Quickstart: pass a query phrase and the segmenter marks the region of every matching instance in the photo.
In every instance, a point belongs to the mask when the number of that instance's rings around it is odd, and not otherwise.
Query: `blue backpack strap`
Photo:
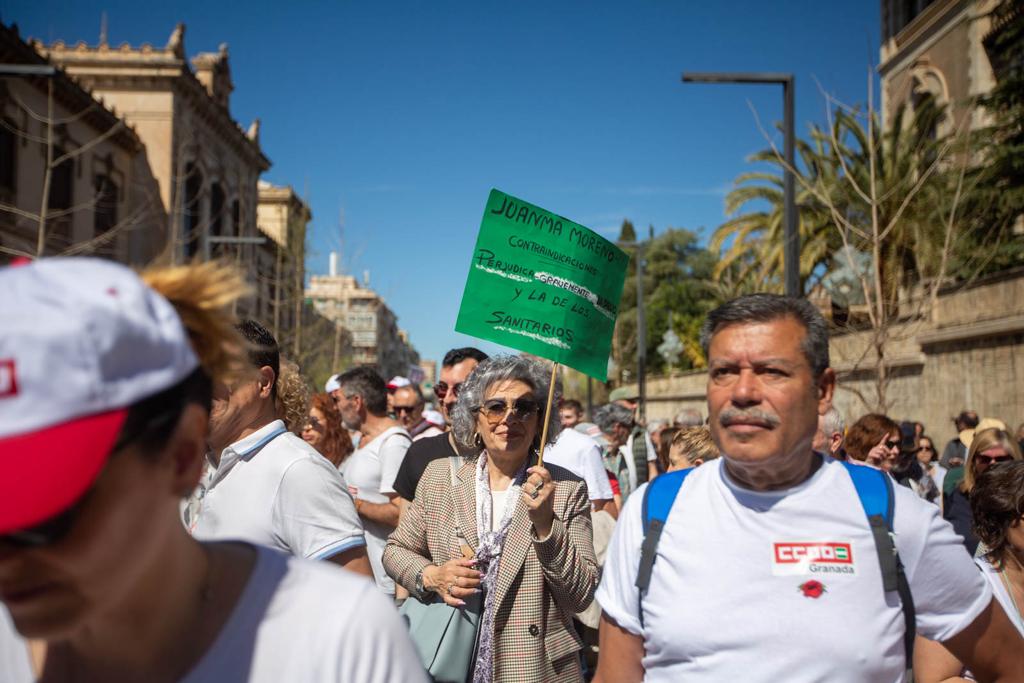
[[[894,513],[894,497],[893,482],[887,473],[870,467],[842,462],[849,474],[867,518],[872,534],[882,574],[884,591],[896,591],[900,597],[905,626],[904,643],[907,669],[912,667],[913,646],[916,629],[916,612],[908,581],[894,541],[893,521]]]
[[[642,503],[642,527],[644,534],[637,577],[635,584],[638,588],[640,603],[639,615],[642,626],[643,622],[642,599],[650,584],[654,562],[657,556],[657,548],[665,523],[684,480],[696,467],[662,474],[649,483],[644,493]]]

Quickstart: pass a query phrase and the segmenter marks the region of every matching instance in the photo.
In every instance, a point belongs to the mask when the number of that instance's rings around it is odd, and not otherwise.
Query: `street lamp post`
[[[784,111],[784,157],[786,165],[784,176],[784,263],[785,293],[789,296],[802,296],[799,275],[799,258],[800,248],[795,205],[794,174],[795,165],[794,120],[794,100],[795,80],[793,74],[756,72],[752,73],[738,72],[717,73],[711,72],[683,72],[682,81],[688,83],[733,83],[778,84],[783,85]]]

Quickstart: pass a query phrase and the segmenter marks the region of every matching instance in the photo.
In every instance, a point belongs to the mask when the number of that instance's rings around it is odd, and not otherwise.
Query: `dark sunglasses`
[[[527,420],[533,415],[539,412],[539,406],[536,401],[526,398],[520,398],[509,404],[500,399],[492,399],[476,410],[483,414],[488,423],[493,425],[498,423],[507,416],[522,421]]]
[[[982,464],[989,465],[1011,461],[1013,459],[1011,455],[989,456],[979,454],[975,456],[975,462]]]
[[[396,414],[411,413],[416,410],[417,406],[416,405],[408,406],[402,406],[394,405],[393,410]]]
[[[317,418],[310,416],[304,426],[306,428],[315,430],[319,430],[323,425]]]
[[[901,445],[901,441],[898,439],[892,439],[894,440],[889,440],[884,443],[887,448],[896,448]]]
[[[450,390],[453,396],[457,398],[463,382],[461,382],[450,385],[443,381],[439,381],[434,385],[433,390],[438,399],[443,400]]]

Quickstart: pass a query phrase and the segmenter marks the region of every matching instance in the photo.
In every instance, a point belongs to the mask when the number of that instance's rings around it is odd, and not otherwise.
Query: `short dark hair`
[[[259,323],[251,319],[244,319],[235,327],[249,343],[246,350],[249,362],[257,369],[266,366],[270,367],[274,373],[274,380],[271,387],[271,397],[276,399],[277,389],[277,382],[280,375],[280,356],[278,342],[271,333]]]
[[[828,327],[820,312],[806,299],[763,293],[758,293],[739,297],[723,304],[708,314],[701,329],[700,339],[704,354],[708,355],[711,338],[722,328],[735,324],[764,323],[787,317],[794,318],[804,327],[807,333],[802,343],[802,350],[816,378],[830,365]]]
[[[960,424],[965,428],[972,429],[977,427],[979,423],[979,417],[977,412],[965,410],[960,413],[954,421]]]
[[[348,398],[359,394],[370,413],[377,416],[381,416],[387,414],[387,387],[385,381],[372,366],[364,365],[349,370],[337,376],[337,381],[341,388],[342,393]]]
[[[450,367],[463,361],[469,359],[475,360],[479,363],[488,359],[488,355],[475,347],[454,348],[446,353],[442,362],[442,367]]]
[[[1007,533],[1010,527],[1024,515],[1024,461],[1013,461],[994,465],[978,476],[970,496],[974,532],[987,548],[990,560],[998,569],[1010,548]]]
[[[583,415],[583,407],[579,400],[571,399],[563,399],[560,404],[559,409],[563,409],[568,408],[575,410],[578,414]]]

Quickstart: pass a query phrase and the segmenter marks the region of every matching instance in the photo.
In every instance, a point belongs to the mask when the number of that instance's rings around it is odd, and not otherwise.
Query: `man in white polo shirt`
[[[386,595],[395,595],[395,582],[384,571],[381,561],[387,538],[397,525],[400,512],[398,496],[394,488],[395,478],[411,442],[411,437],[402,425],[387,416],[387,385],[372,367],[360,366],[338,375],[339,397],[336,402],[345,428],[359,430],[360,436],[359,448],[342,463],[341,470],[355,499],[356,508],[365,529],[369,559],[377,585]]]
[[[812,450],[818,415],[829,409],[836,377],[829,365],[828,328],[820,314],[807,300],[758,293],[729,302],[708,314],[701,336],[708,363],[709,424],[723,456],[694,469],[668,473],[641,487],[624,507],[615,530],[596,597],[603,610],[597,683],[662,682],[693,679],[715,681],[825,681],[845,683],[904,681],[915,633],[940,642],[984,681],[1024,681],[1024,643],[939,510],[876,470],[842,463]]]
[[[246,320],[238,328],[251,345],[248,355],[252,368],[231,386],[215,386],[209,434],[211,468],[204,490],[190,507],[186,523],[197,539],[241,539],[274,548],[299,557],[325,559],[365,575],[371,575],[364,534],[351,496],[340,473],[321,455],[301,439],[288,431],[275,412],[275,394],[280,358],[275,338],[258,323]]]
[[[544,454],[544,461],[563,467],[584,480],[587,485],[588,493],[594,511],[606,510],[613,518],[618,516],[607,471],[605,470],[601,448],[595,440],[569,426],[563,429],[556,438],[555,442],[546,448]]]

